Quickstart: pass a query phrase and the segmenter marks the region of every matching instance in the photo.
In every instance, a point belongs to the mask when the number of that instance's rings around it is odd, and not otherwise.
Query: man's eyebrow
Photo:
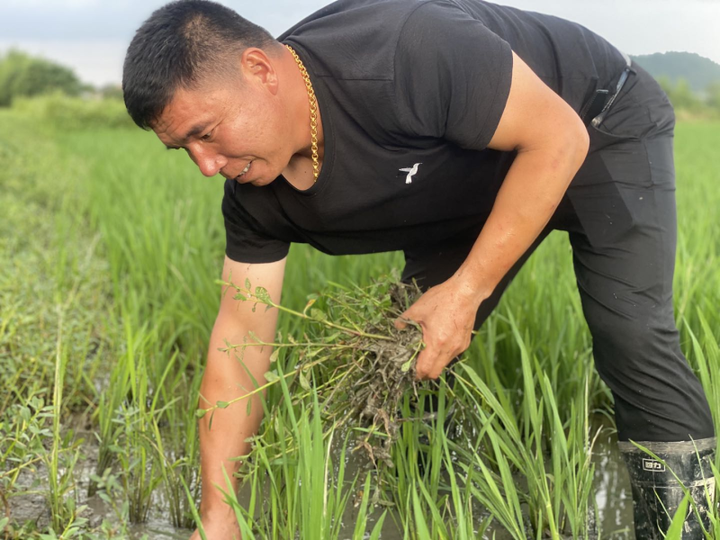
[[[202,124],[197,124],[190,129],[185,136],[182,142],[185,144],[192,137],[199,134],[204,131],[207,127],[209,123],[200,123]]]
[[[182,144],[186,144],[190,138],[203,132],[207,127],[210,123],[200,123],[202,124],[197,124],[190,129],[182,140]],[[165,145],[168,150],[172,150],[181,148],[183,147]]]
[[[210,123],[206,122],[201,124],[196,124],[186,133],[181,142],[183,144],[187,144],[188,140],[192,137],[199,134],[206,130],[209,124]],[[169,150],[180,150],[183,146],[171,146],[166,144],[165,147]]]

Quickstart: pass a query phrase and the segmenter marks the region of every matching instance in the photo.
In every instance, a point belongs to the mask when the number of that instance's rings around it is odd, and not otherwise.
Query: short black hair
[[[267,49],[278,44],[267,31],[245,19],[229,8],[207,0],[180,0],[169,3],[155,11],[139,28],[129,46],[124,63],[122,88],[126,107],[134,122],[143,129],[148,129],[160,116],[179,88],[189,89],[195,87],[208,76],[229,73],[233,68],[232,58],[238,58],[246,48],[255,47]]]

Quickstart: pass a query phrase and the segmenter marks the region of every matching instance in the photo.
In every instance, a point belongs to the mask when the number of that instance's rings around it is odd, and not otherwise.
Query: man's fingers
[[[421,380],[438,379],[445,368],[457,354],[449,354],[445,351],[437,351],[430,347],[426,347],[418,356],[415,369],[416,375],[416,380]]]
[[[437,361],[437,355],[433,353],[432,349],[425,348],[419,355],[416,364],[416,380],[426,380],[432,378],[437,378],[437,376],[433,377],[435,369],[435,364]]]
[[[429,363],[426,359],[425,351],[423,351],[418,357],[416,364],[416,380],[425,380],[429,373],[430,367]]]
[[[413,324],[419,322],[414,319],[411,313],[410,309],[409,309],[403,313],[398,317],[394,320],[394,326],[399,330],[404,330],[409,324]]]

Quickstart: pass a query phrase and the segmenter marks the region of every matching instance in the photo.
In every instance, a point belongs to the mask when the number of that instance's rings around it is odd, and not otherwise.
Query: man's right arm
[[[263,307],[253,310],[254,302],[234,300],[235,289],[224,290],[218,315],[211,335],[207,362],[200,388],[199,408],[205,409],[220,401],[230,401],[255,389],[253,377],[260,386],[265,383],[264,375],[268,370],[272,347],[258,347],[236,348],[228,353],[217,350],[227,346],[253,342],[250,332],[264,342],[274,342],[278,314],[276,309],[267,310]],[[223,408],[215,410],[211,429],[209,424],[211,415],[207,414],[199,420],[199,430],[201,457],[202,489],[201,515],[209,540],[220,536],[219,529],[215,536],[207,527],[214,529],[220,523],[234,521],[229,506],[223,502],[224,496],[217,486],[227,490],[223,467],[233,483],[233,488],[237,489],[237,482],[233,475],[240,463],[229,459],[249,453],[250,445],[245,439],[256,434],[263,415],[260,393]],[[265,288],[274,302],[279,303],[282,287],[286,259],[277,262],[262,264],[237,263],[226,257],[223,270],[223,280],[234,283],[244,288],[247,279],[253,288],[260,286]],[[247,415],[247,399],[252,399],[251,412]]]

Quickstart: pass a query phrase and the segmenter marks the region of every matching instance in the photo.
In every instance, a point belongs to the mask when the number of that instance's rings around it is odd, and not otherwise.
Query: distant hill
[[[716,82],[720,83],[720,64],[694,53],[682,52],[669,52],[646,55],[632,56],[635,61],[657,79],[663,76],[675,84],[680,79],[685,79],[689,84],[692,90],[696,92],[704,92],[711,83]]]

